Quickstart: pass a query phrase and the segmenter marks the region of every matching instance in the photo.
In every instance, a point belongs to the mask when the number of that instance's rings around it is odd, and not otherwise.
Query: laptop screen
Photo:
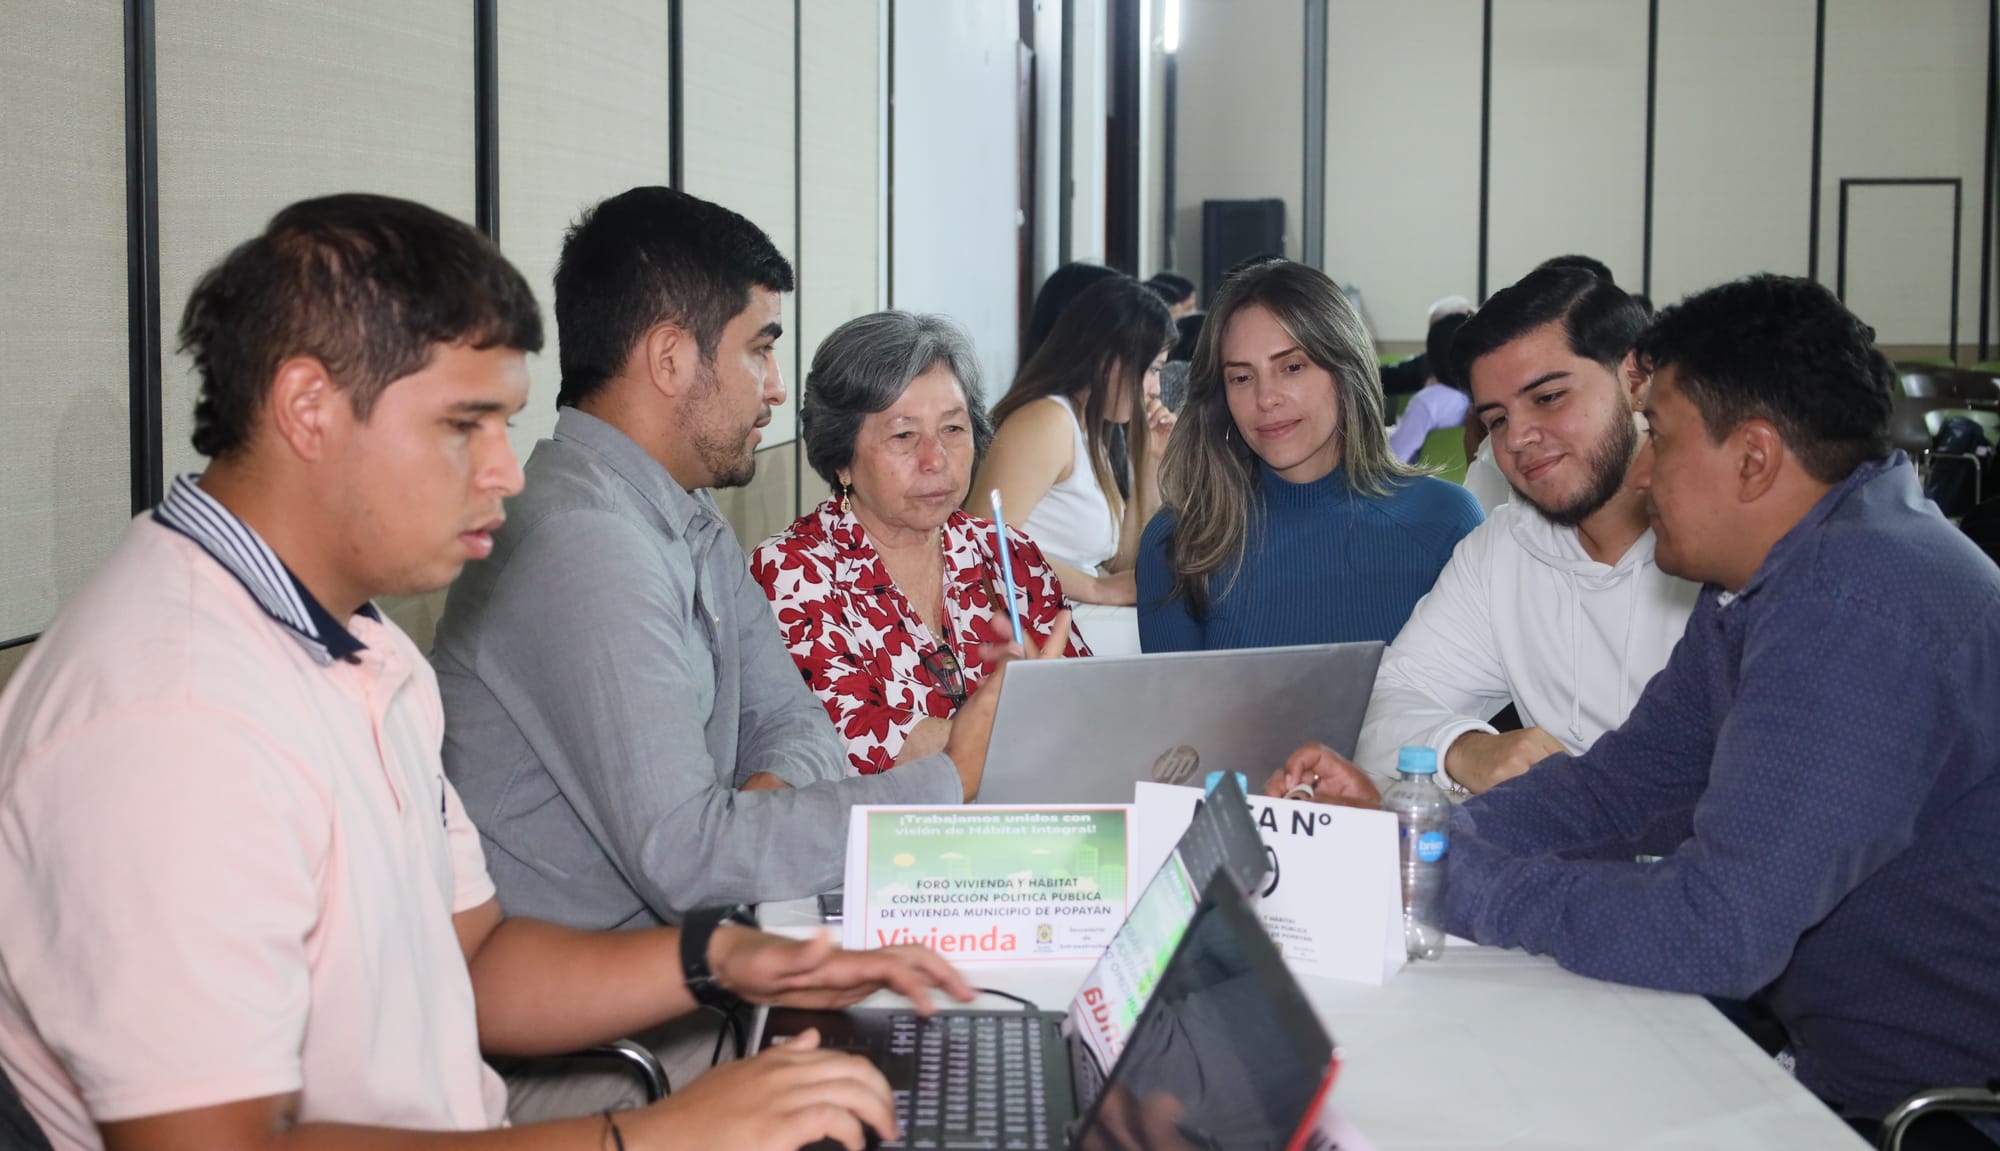
[[[1223,773],[1217,785],[1199,805],[1176,847],[1139,896],[1126,919],[1072,1001],[1063,1032],[1074,1048],[1080,1040],[1086,1051],[1074,1057],[1081,1099],[1087,1103],[1104,1070],[1113,1064],[1194,915],[1201,894],[1217,874],[1227,874],[1241,893],[1254,891],[1269,870],[1266,849],[1234,773]]]
[[[1151,1151],[1282,1151],[1314,1112],[1332,1064],[1332,1043],[1247,901],[1229,881],[1213,882],[1098,1098],[1079,1127],[1073,1145],[1085,1151],[1116,1148]]]

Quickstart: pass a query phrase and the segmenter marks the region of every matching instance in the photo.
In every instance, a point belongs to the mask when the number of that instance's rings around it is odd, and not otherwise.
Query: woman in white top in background
[[[992,411],[997,433],[976,477],[965,508],[974,515],[991,518],[990,492],[999,490],[1007,519],[1040,546],[1072,600],[1086,604],[1136,604],[1134,561],[1141,530],[1159,506],[1157,467],[1175,419],[1159,400],[1159,373],[1177,332],[1168,309],[1155,292],[1136,280],[1122,275],[1093,284],[1064,309],[1049,337],[1018,373],[1010,390]],[[1143,435],[1128,435],[1130,499],[1122,495],[1108,446],[1113,424],[1146,429]]]

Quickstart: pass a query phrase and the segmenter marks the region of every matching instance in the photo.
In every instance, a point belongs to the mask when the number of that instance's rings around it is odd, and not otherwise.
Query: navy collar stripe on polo
[[[259,536],[197,485],[197,474],[178,476],[154,518],[183,532],[218,556],[246,586],[270,615],[296,630],[307,631],[310,627],[306,610],[293,590],[282,564]]]
[[[235,577],[274,621],[282,625],[319,664],[329,664],[336,659],[351,660],[365,647],[311,595],[255,531],[198,486],[199,472],[178,475],[153,515],[154,521],[191,539]],[[360,612],[372,619],[381,618],[373,606],[364,604]]]

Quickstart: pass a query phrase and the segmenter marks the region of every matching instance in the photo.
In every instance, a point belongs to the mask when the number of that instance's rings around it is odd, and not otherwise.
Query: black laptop
[[[882,1146],[933,1149],[1033,1149],[1149,1145],[1146,1131],[1174,1133],[1161,1147],[1216,1149],[1284,1148],[1313,1106],[1331,1065],[1331,1043],[1246,899],[1266,873],[1267,857],[1240,789],[1227,773],[1200,807],[1174,853],[1151,881],[1067,1014],[1035,1011],[949,1011],[926,1018],[908,1010],[870,1009],[830,1012],[773,1009],[763,1027],[763,1046],[817,1027],[824,1047],[864,1054],[882,1069],[896,1095],[903,1140]]]

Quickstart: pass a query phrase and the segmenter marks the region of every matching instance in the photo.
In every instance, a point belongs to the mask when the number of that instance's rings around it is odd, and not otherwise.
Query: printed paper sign
[[[1116,937],[1087,978],[1070,1005],[1068,1033],[1083,1037],[1103,1069],[1114,1066],[1153,991],[1194,916],[1200,896],[1178,851],[1171,854],[1133,903],[1130,927]]]
[[[855,949],[911,944],[925,944],[958,964],[1093,959],[1102,952],[1127,914],[1130,865],[1129,806],[1076,806],[1040,807],[857,807],[852,810],[845,887],[844,944]]]
[[[1380,985],[1402,967],[1406,957],[1397,871],[1398,823],[1391,813],[1253,796],[1248,801],[1273,862],[1257,905],[1261,920],[1293,971]],[[1140,842],[1134,861],[1144,875],[1172,852],[1201,794],[1198,789],[1140,782],[1136,787]]]

